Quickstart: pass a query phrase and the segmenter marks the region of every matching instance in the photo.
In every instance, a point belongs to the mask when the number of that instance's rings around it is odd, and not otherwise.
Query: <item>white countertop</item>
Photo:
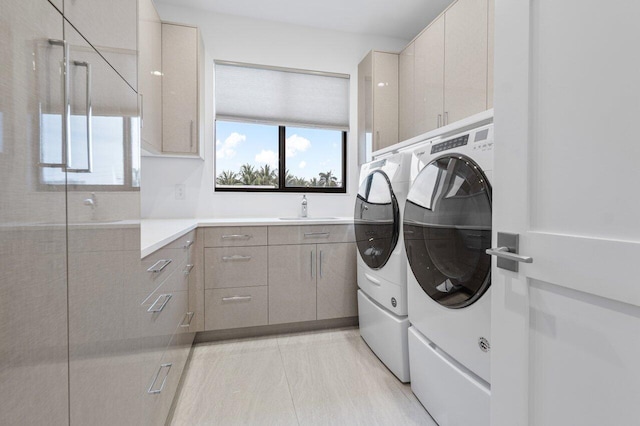
[[[149,255],[187,233],[198,227],[227,226],[276,226],[299,225],[344,224],[349,224],[353,223],[353,217],[299,218],[290,217],[285,219],[277,218],[217,218],[213,219],[209,218],[189,219],[143,219],[141,222],[141,257],[143,258]]]

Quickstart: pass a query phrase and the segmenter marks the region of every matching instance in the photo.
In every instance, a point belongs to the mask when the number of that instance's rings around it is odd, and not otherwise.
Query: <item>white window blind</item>
[[[296,70],[276,69],[251,65],[215,62],[215,90],[216,118],[222,120],[256,121],[281,125],[294,125],[313,126],[343,130],[349,130],[349,75],[317,73]]]

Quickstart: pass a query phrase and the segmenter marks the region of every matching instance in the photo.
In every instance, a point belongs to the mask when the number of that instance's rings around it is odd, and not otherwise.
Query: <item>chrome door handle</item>
[[[172,297],[172,294],[161,294],[148,309],[147,312],[152,313],[157,313],[162,311]],[[164,296],[164,299],[160,306],[156,308],[155,307],[158,303]]]
[[[194,243],[194,240],[187,240],[184,246],[183,245],[183,249],[187,249],[191,247]]]
[[[310,275],[312,279],[315,278],[314,269],[314,250],[311,250],[310,253]]]
[[[443,114],[438,114],[437,117],[437,128],[441,127],[442,115]]]
[[[328,237],[330,234],[330,232],[308,232],[303,234],[305,238],[314,237]]]
[[[160,260],[159,260],[149,268],[148,267],[147,272],[155,273],[159,273],[160,272],[168,266],[172,261],[172,259],[162,259]]]
[[[140,128],[143,128],[144,126],[144,101],[143,94],[141,93],[139,94],[140,98]]]
[[[224,297],[223,296],[222,301],[226,302],[229,301],[238,301],[251,300],[252,298],[252,296],[233,296],[229,297]]]
[[[520,255],[510,252],[508,247],[498,247],[496,248],[491,248],[486,250],[486,253],[503,259],[510,260],[523,263],[533,263],[533,258],[528,256],[524,256]]]
[[[252,236],[248,234],[231,234],[229,235],[224,235],[223,234],[222,239],[250,239]]]
[[[185,328],[190,327],[191,322],[194,316],[194,312],[187,312],[184,317],[183,321],[180,325],[180,327]],[[185,318],[186,320],[188,317],[188,322],[185,322]]]
[[[193,129],[194,125],[194,121],[192,119],[190,122],[190,146],[192,149],[193,145],[193,136],[194,132]]]
[[[62,127],[61,156],[61,163],[41,163],[41,167],[57,167],[66,169],[67,165],[67,160],[68,138],[70,138],[70,114],[69,91],[70,87],[69,68],[69,46],[66,40],[50,39],[49,38],[48,43],[53,46],[59,46],[63,47],[62,91],[63,97]],[[42,123],[39,129],[42,135]],[[43,147],[41,141],[41,150]],[[39,116],[42,117],[42,112]]]
[[[87,119],[86,130],[87,168],[81,169],[69,168],[72,160],[71,146],[67,147],[67,167],[66,171],[70,173],[92,173],[93,167],[92,142],[92,127],[91,123],[92,115],[92,81],[91,64],[85,61],[74,61],[73,65],[86,68],[86,121]],[[71,139],[69,136],[68,141],[69,145],[71,144]]]
[[[187,264],[183,272],[185,276],[186,275],[189,275],[192,270],[194,266],[194,264]]]
[[[445,111],[444,113],[443,124],[445,125],[449,124],[449,120],[448,111]]]
[[[252,259],[252,256],[234,255],[232,256],[223,256],[222,259],[224,261],[247,261]]]
[[[319,252],[319,277],[322,278],[323,276],[322,268],[323,266],[323,252],[321,249]]]
[[[156,374],[148,390],[148,394],[160,394],[164,387],[170,370],[172,366],[172,363],[167,363],[161,365]],[[154,390],[154,385],[155,385],[161,372],[161,371],[166,368],[166,373],[159,388]]]

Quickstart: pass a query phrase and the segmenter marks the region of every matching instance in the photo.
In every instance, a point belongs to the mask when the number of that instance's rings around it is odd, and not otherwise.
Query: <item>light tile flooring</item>
[[[399,382],[377,358],[361,338],[357,328],[338,329],[200,344],[195,346],[173,414],[171,425],[388,425],[436,425],[412,393],[410,387]]]

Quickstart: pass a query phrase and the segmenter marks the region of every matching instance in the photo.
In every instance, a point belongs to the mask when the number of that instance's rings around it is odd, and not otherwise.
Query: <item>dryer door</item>
[[[479,166],[467,157],[460,155],[446,155],[429,163],[416,178],[409,192],[405,208],[403,225],[405,246],[409,263],[415,277],[422,288],[433,300],[448,308],[462,308],[475,302],[490,286],[491,258],[484,252],[491,245],[491,188]]]
[[[385,265],[396,246],[399,236],[399,207],[388,177],[382,170],[376,170],[369,174],[363,181],[359,189],[355,205],[354,220],[357,246],[362,258],[371,269],[380,269]]]

